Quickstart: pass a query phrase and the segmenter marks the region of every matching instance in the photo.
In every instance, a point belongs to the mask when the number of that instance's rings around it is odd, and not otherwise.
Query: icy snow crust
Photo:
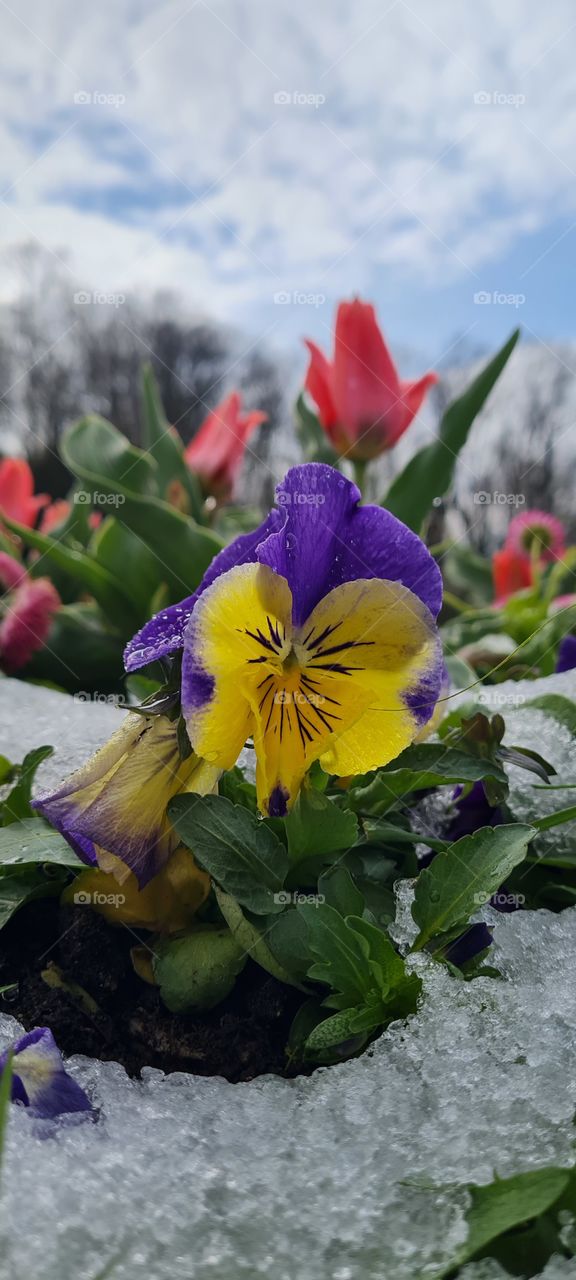
[[[465,1238],[466,1195],[456,1185],[575,1159],[576,1065],[576,907],[556,916],[542,911],[495,918],[495,958],[505,977],[501,983],[487,978],[465,983],[420,957],[425,992],[418,1015],[389,1029],[364,1057],[289,1083],[270,1076],[245,1085],[148,1070],[142,1082],[131,1082],[119,1066],[72,1057],[68,1067],[101,1109],[97,1124],[74,1121],[48,1132],[19,1108],[11,1107],[0,1201],[0,1280],[141,1280],[237,1280],[267,1276],[283,1280],[429,1280]],[[116,711],[73,704],[61,694],[0,680],[0,751],[18,759],[23,747],[58,742],[57,772],[60,777],[79,748],[83,759],[119,721]],[[531,715],[538,717],[538,749],[551,760],[566,747],[555,723],[526,709],[517,713],[529,732]],[[530,695],[554,690],[574,697],[575,679],[569,675],[530,684]],[[576,1274],[575,1264],[553,1261],[544,1272],[545,1280],[566,1280]],[[18,1031],[17,1024],[6,1014],[0,1015],[0,1050]],[[467,1268],[469,1280],[497,1280],[498,1268]],[[405,888],[398,925],[401,938],[409,927]],[[43,782],[54,782],[54,762],[46,762]],[[558,808],[567,801],[556,792]]]

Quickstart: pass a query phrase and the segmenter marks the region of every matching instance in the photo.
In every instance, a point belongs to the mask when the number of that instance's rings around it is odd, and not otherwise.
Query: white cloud
[[[375,266],[392,267],[406,288],[421,275],[446,282],[475,274],[524,234],[546,228],[557,217],[576,213],[572,147],[576,115],[572,92],[575,32],[571,0],[543,7],[538,0],[477,0],[476,6],[456,6],[452,0],[315,0],[195,0],[175,0],[152,7],[137,0],[111,0],[96,7],[76,0],[21,0],[18,11],[0,10],[4,72],[0,175],[2,187],[11,187],[1,241],[8,246],[33,235],[54,251],[65,245],[78,278],[100,288],[176,286],[230,320],[269,297],[275,287],[312,288],[321,280],[329,297],[353,288],[369,292]],[[74,103],[78,90],[125,97],[115,106]],[[277,92],[316,96],[316,103],[274,103]],[[488,104],[474,102],[481,90],[491,96]]]

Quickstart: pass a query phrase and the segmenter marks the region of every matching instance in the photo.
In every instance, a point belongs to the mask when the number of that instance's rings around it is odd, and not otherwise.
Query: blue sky
[[[432,364],[446,362],[458,335],[474,347],[494,348],[519,321],[529,337],[551,342],[573,339],[576,215],[574,63],[576,27],[572,0],[542,6],[539,0],[477,0],[473,7],[449,0],[259,0],[108,0],[96,7],[83,0],[21,0],[17,8],[3,3],[0,12],[3,95],[0,178],[4,204],[0,244],[5,252],[3,296],[12,296],[22,283],[10,265],[13,247],[35,239],[66,274],[71,288],[124,294],[176,290],[189,312],[215,316],[283,348],[293,346],[303,332],[328,347],[334,305],[354,293],[374,301],[392,345]]]

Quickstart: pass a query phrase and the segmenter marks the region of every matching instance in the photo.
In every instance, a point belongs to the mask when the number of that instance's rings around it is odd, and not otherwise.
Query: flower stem
[[[353,459],[352,462],[354,477],[355,482],[360,490],[362,497],[364,497],[364,488],[366,476],[367,461],[362,459]]]

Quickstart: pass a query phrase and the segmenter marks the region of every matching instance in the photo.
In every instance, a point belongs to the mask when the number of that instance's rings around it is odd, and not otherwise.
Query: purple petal
[[[436,618],[442,601],[442,580],[440,571],[421,539],[389,512],[377,506],[359,506],[360,493],[357,487],[328,465],[312,463],[290,469],[277,491],[277,502],[286,515],[283,526],[270,534],[258,549],[257,558],[287,579],[294,599],[293,622],[301,626],[316,605],[329,591],[345,582],[374,577],[400,582],[416,594]]]
[[[51,1031],[47,1028],[36,1028],[18,1039],[11,1048],[0,1055],[0,1075],[5,1068],[9,1052],[13,1054],[13,1071],[12,1098],[28,1107],[32,1115],[38,1118],[49,1118],[74,1112],[93,1112],[92,1105],[85,1092],[65,1070],[60,1052],[55,1042]]]
[[[556,665],[556,673],[562,673],[576,668],[576,636],[568,634],[561,641],[559,648]]]
[[[284,523],[282,513],[272,510],[261,525],[255,531],[240,536],[216,556],[209,567],[197,591],[180,602],[155,615],[129,642],[124,653],[125,669],[130,672],[180,650],[183,646],[183,634],[197,599],[221,574],[238,565],[255,562],[258,545]]]

